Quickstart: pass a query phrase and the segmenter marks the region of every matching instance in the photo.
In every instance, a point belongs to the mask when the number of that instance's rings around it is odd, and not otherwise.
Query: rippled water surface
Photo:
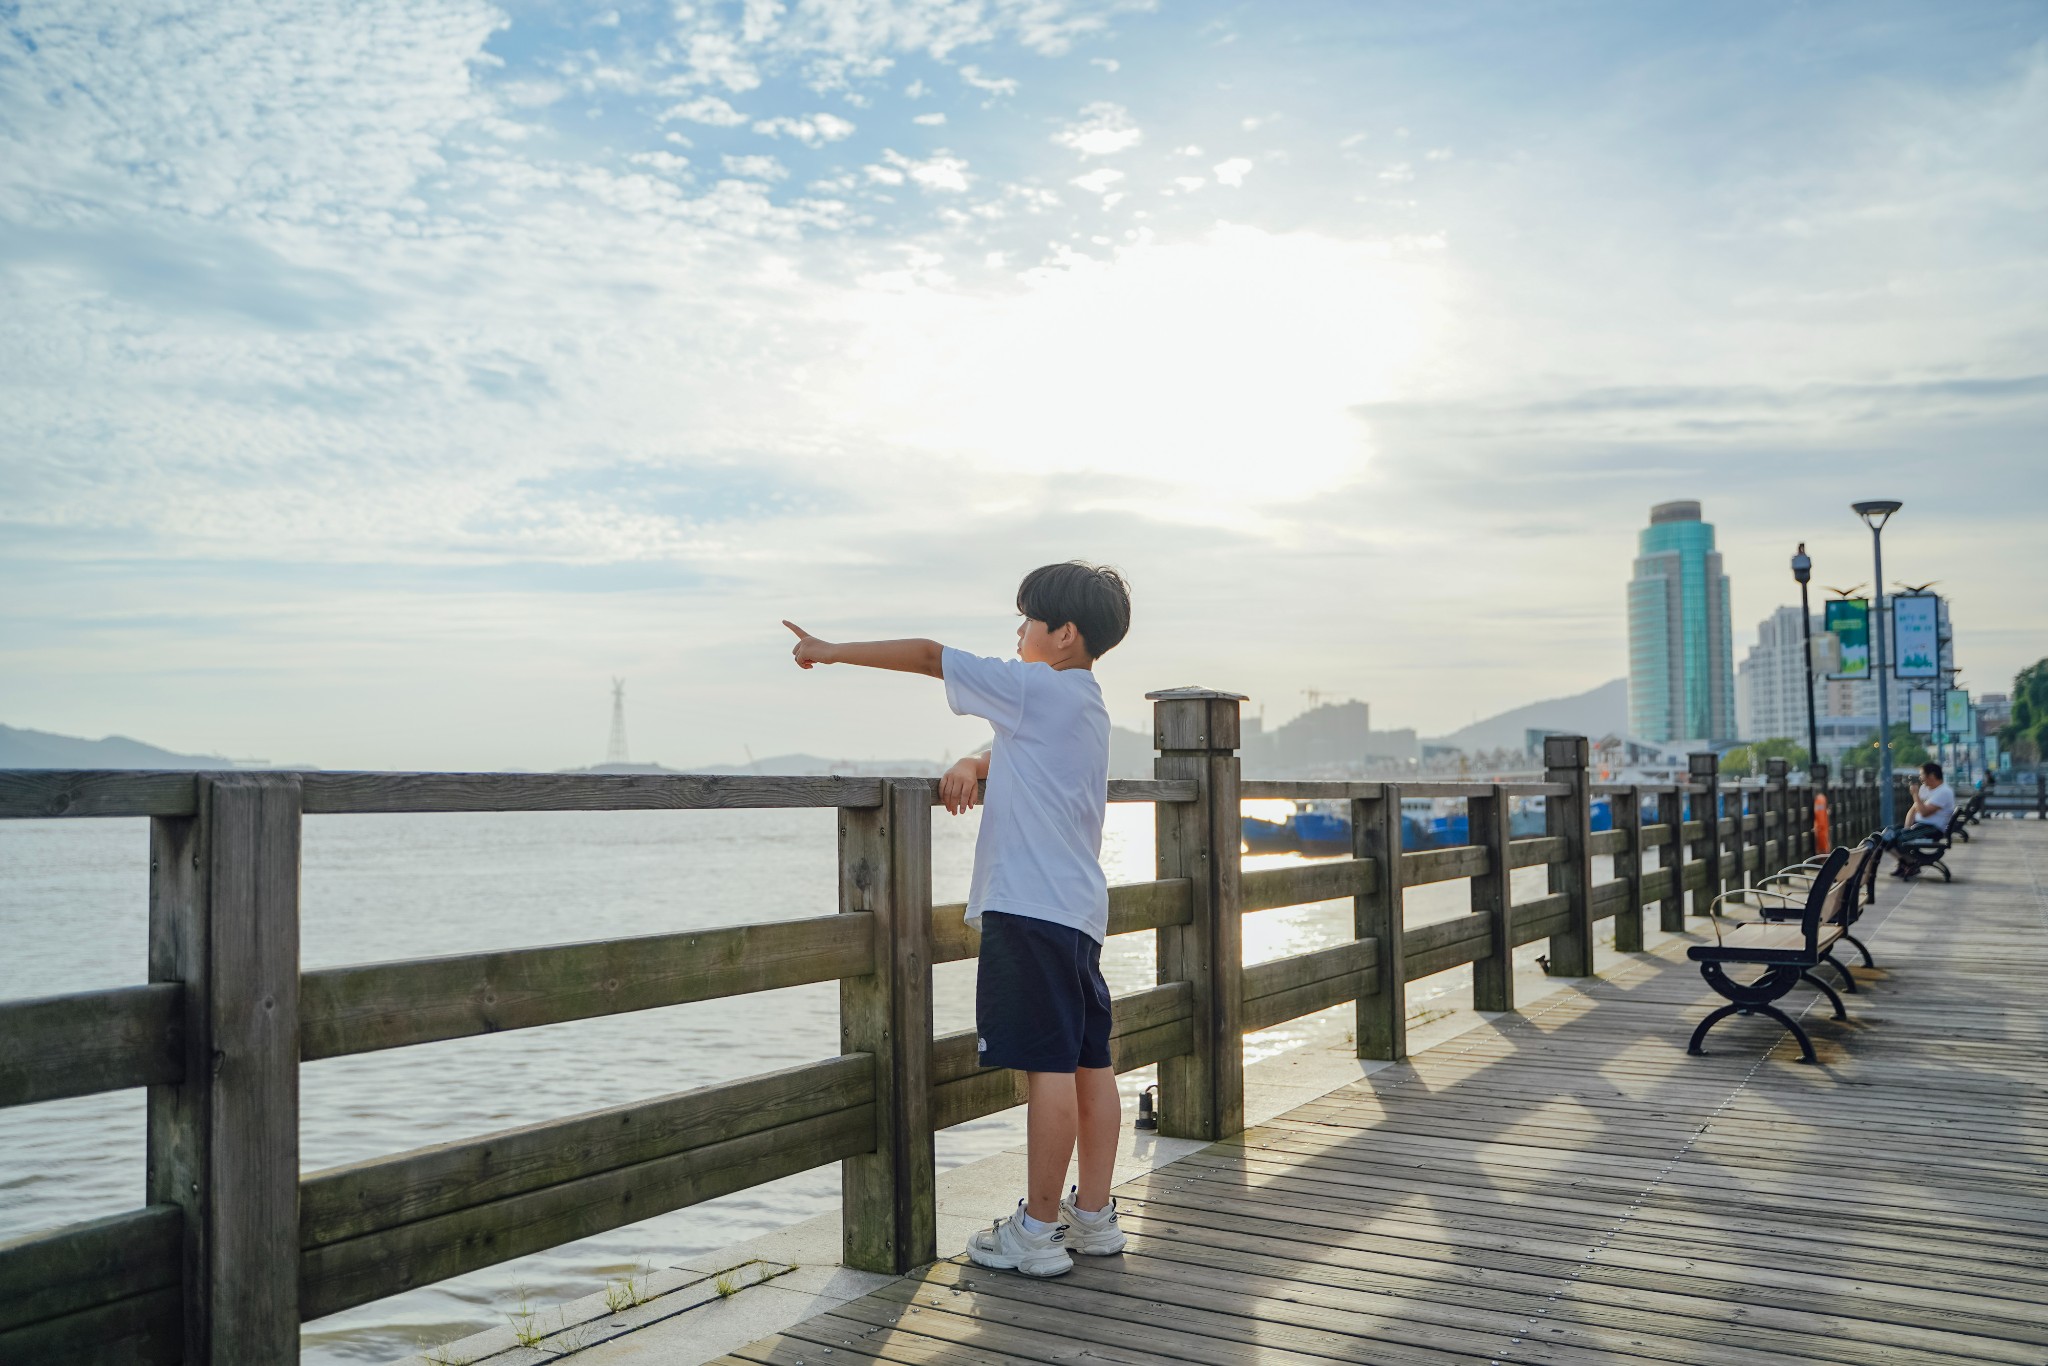
[[[836,910],[836,831],[830,810],[311,816],[304,830],[301,963],[307,968],[805,917]],[[311,1171],[822,1059],[837,1053],[836,986],[819,985],[313,1063],[302,1069],[302,1163]],[[834,1207],[837,1166],[772,1183],[308,1324],[306,1362],[377,1362],[502,1323],[523,1298],[539,1306],[595,1292],[606,1280],[765,1232]],[[0,999],[137,983],[145,978],[147,833],[145,821],[0,822]],[[138,1207],[143,1197],[143,1095],[138,1090],[0,1111],[0,1239]],[[1333,942],[1349,934],[1348,902],[1247,916],[1246,959],[1256,962]],[[1112,806],[1102,855],[1112,883],[1153,877],[1151,807]],[[965,897],[976,819],[936,813],[933,851],[935,897],[944,902]],[[960,1126],[938,1138],[941,1168],[974,1160],[1022,1141],[1015,1113]],[[1153,982],[1153,935],[1114,938],[1104,953],[1105,974],[1119,994]],[[943,965],[935,975],[936,1028],[942,1033],[972,1024],[972,963]],[[1467,910],[1463,882],[1409,890],[1408,920],[1415,925]],[[1468,973],[1459,969],[1412,988],[1410,1009],[1467,1002]],[[1248,1039],[1252,1059],[1299,1042],[1310,1026],[1301,1022]],[[1518,899],[1540,894],[1541,869],[1518,873]],[[1277,856],[1246,860],[1249,869],[1293,861]],[[1126,1077],[1127,1096],[1151,1076]]]

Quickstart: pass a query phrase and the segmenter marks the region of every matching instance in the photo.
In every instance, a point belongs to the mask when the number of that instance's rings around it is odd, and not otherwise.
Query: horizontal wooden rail
[[[1625,851],[1629,846],[1628,832],[1621,830],[1608,830],[1590,833],[1587,842],[1588,852],[1595,856],[1616,854]]]
[[[874,1058],[860,1054],[312,1174],[301,1183],[301,1317],[309,1319],[873,1150],[875,1143]]]
[[[951,1127],[1022,1103],[1026,1098],[1027,1074],[999,1068],[984,1069],[978,1066],[977,1033],[973,1028],[937,1037],[932,1041],[930,1110],[933,1130]],[[1192,989],[1189,983],[1176,981],[1114,998],[1111,1042],[1112,1066],[1119,1074],[1187,1053],[1192,1049]]]
[[[0,818],[191,816],[196,810],[196,787],[193,773],[119,770],[0,770]]]
[[[301,1057],[307,1061],[763,991],[873,972],[873,916],[862,912],[687,932],[317,970],[303,974],[301,986]]]
[[[1192,903],[1192,885],[1189,879],[1179,878],[1109,887],[1108,932],[1110,936],[1189,923]],[[977,957],[981,934],[964,923],[965,902],[934,905],[931,918],[931,962],[944,963]]]
[[[0,1361],[26,1363],[73,1361],[176,1362],[182,1349],[181,1285],[183,1212],[175,1207],[161,1204],[0,1243]]]
[[[1402,853],[1401,859],[1401,880],[1403,887],[1408,887],[1483,875],[1490,870],[1490,857],[1487,850],[1479,846],[1465,845]]]
[[[140,1086],[177,1083],[184,1077],[183,987],[173,982],[0,1002],[0,1108]]]
[[[1568,893],[1560,892],[1516,904],[1513,909],[1512,924],[1513,947],[1517,947],[1561,933],[1568,927],[1570,915],[1570,898]]]
[[[1247,780],[1240,781],[1240,800],[1293,800],[1298,801],[1377,800],[1387,784],[1377,781],[1296,780]],[[1399,784],[1402,797],[1457,799],[1489,795],[1491,784],[1453,782],[1403,782]],[[1503,784],[1509,798],[1567,796],[1571,789],[1565,784],[1532,780]]]
[[[1411,981],[1480,960],[1492,952],[1493,943],[1490,916],[1468,914],[1409,929],[1403,934],[1405,979]]]
[[[1377,889],[1377,861],[1370,859],[1337,859],[1243,873],[1240,878],[1240,910],[1250,912],[1370,894]]]
[[[1378,989],[1379,941],[1368,937],[1248,966],[1243,970],[1242,1032],[1253,1032],[1375,993]]]
[[[1543,865],[1559,861],[1566,857],[1568,850],[1568,842],[1564,836],[1539,836],[1511,841],[1509,847],[1509,862],[1511,869]]]

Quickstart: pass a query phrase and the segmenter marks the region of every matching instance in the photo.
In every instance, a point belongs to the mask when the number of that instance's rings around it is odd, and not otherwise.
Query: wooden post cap
[[[1240,705],[1245,695],[1214,689],[1191,686],[1149,692],[1146,697],[1154,702],[1154,741],[1159,751],[1229,752],[1238,749],[1240,741]]]
[[[1552,735],[1543,738],[1543,756],[1546,769],[1567,769],[1586,767],[1590,752],[1588,739],[1584,736]]]
[[[1148,700],[1159,701],[1201,699],[1218,699],[1240,701],[1248,700],[1248,695],[1197,686],[1185,686],[1148,692],[1144,697]]]
[[[1810,781],[1814,786],[1824,786],[1829,782],[1830,770],[1828,763],[1822,762],[1814,762],[1809,765],[1808,769]]]
[[[1786,779],[1789,769],[1789,762],[1784,758],[1778,757],[1766,758],[1766,775],[1769,780],[1782,782]]]
[[[1708,780],[1717,776],[1719,771],[1718,757],[1711,752],[1695,752],[1688,755],[1688,765],[1689,775],[1696,780]]]

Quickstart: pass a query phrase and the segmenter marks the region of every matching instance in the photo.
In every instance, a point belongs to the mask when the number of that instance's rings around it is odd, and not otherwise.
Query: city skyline
[[[2048,428],[2048,253],[2037,227],[2048,198],[2048,16],[2026,3],[1823,3],[1791,10],[1487,4],[1427,8],[919,0],[565,10],[464,0],[212,6],[168,15],[127,0],[87,0],[10,19],[0,54],[0,723],[356,768],[571,767],[592,761],[588,699],[613,675],[635,679],[633,753],[696,763],[779,749],[862,757],[962,749],[979,738],[928,683],[789,668],[782,618],[832,637],[922,636],[1007,654],[1016,581],[1036,564],[1077,557],[1119,564],[1135,584],[1134,633],[1100,668],[1113,718],[1144,726],[1146,690],[1196,681],[1248,694],[1280,721],[1311,691],[1368,700],[1383,724],[1432,736],[1535,699],[1581,693],[1629,670],[1619,584],[1645,506],[1704,498],[1742,627],[1796,597],[1784,560],[1804,540],[1820,585],[1867,580],[1869,543],[1848,502],[1899,495],[1886,565],[1958,602],[1973,681],[2001,687],[2048,643],[2041,445]]]

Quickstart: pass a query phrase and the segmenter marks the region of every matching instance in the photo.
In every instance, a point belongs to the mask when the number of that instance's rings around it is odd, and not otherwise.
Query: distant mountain
[[[1448,735],[1424,743],[1448,745],[1470,752],[1500,748],[1522,749],[1528,729],[1541,729],[1581,734],[1594,741],[1610,734],[1625,734],[1627,725],[1627,680],[1623,677],[1576,695],[1532,703],[1474,723]]]
[[[55,769],[223,769],[235,767],[231,761],[218,755],[199,756],[180,754],[122,736],[113,736],[92,740],[0,725],[0,768]]]

